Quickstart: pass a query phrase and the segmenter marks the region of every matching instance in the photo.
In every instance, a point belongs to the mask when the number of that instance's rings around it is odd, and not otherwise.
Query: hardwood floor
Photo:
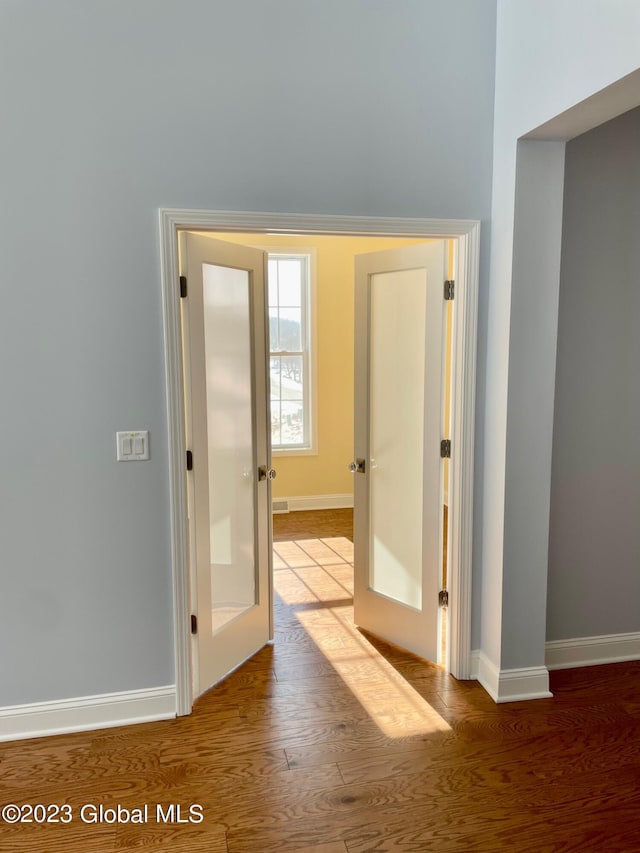
[[[552,673],[553,699],[496,706],[476,682],[457,682],[441,669],[362,634],[352,625],[351,541],[339,534],[275,544],[276,641],[196,702],[192,716],[170,721],[0,745],[0,803],[68,803],[75,813],[72,824],[0,826],[0,853],[109,853],[132,850],[178,853],[457,853],[512,851],[516,853],[632,853],[640,850],[640,662]],[[83,824],[78,815],[86,803],[131,809],[151,804],[148,824]],[[156,821],[156,805],[181,804],[183,820],[191,804],[203,806],[202,823],[166,824]]]
[[[289,513],[277,513],[273,515],[273,542],[327,537],[345,537],[353,541],[353,509],[339,509],[335,510],[298,511]]]

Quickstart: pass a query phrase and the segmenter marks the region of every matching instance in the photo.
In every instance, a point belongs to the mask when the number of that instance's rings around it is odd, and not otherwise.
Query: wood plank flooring
[[[351,541],[338,530],[315,528],[313,538],[276,542],[277,633],[275,642],[199,700],[190,718],[0,745],[0,803],[68,803],[76,816],[72,824],[10,826],[0,821],[0,853],[114,853],[118,851],[165,851],[171,853],[448,853],[511,851],[518,853],[633,853],[640,850],[640,661],[552,673],[553,699],[496,706],[476,682],[456,682],[439,668],[358,632],[352,621]],[[130,809],[153,805],[148,824],[82,824],[78,810],[87,803]],[[202,823],[164,824],[156,820],[155,804],[181,804],[183,820],[190,804],[203,806]]]
[[[299,511],[288,513],[277,513],[273,515],[273,542],[328,537],[343,537],[353,540],[353,509],[338,509],[332,510]]]

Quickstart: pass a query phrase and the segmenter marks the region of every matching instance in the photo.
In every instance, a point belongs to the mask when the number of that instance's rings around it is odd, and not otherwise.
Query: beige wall
[[[425,241],[412,239],[332,236],[290,236],[255,234],[219,233],[214,236],[233,242],[269,248],[315,248],[317,261],[317,314],[318,424],[318,454],[313,456],[285,456],[274,454],[274,466],[278,471],[274,484],[274,497],[296,497],[352,493],[353,483],[348,467],[353,455],[353,387],[354,255]]]

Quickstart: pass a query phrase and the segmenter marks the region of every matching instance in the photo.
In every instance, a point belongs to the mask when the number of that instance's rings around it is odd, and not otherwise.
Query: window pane
[[[369,584],[374,591],[418,610],[422,607],[423,530],[423,461],[425,382],[426,285],[423,271],[417,269],[371,275],[370,408],[370,456],[376,460],[375,469],[370,476],[370,514],[372,535],[369,568]]]
[[[300,308],[281,308],[279,312],[279,345],[276,349],[287,351],[302,351],[302,336],[301,327],[302,317]]]
[[[300,445],[304,443],[304,407],[302,401],[298,402],[283,402],[281,408],[281,443],[285,445]]]
[[[278,357],[270,357],[270,399],[273,401],[279,401],[281,397],[281,359]]]
[[[272,437],[272,447],[304,447],[309,438],[310,428],[304,421],[308,408],[306,397],[312,390],[306,386],[310,378],[304,374],[309,359],[303,354],[308,346],[308,336],[306,308],[309,298],[309,267],[306,256],[300,258],[287,256],[270,255],[268,260],[269,292],[270,382]],[[280,353],[297,353],[295,355],[279,355]]]
[[[247,271],[203,264],[204,334],[206,370],[207,442],[209,470],[209,552],[212,616],[210,631],[214,633],[257,602],[256,569],[254,553],[254,488],[244,486],[245,472],[253,470],[254,451],[252,412],[251,374],[252,370],[251,337],[250,281]]]
[[[303,269],[303,262],[298,259],[283,259],[278,261],[278,271],[279,305],[292,307],[301,306],[301,285]]]
[[[282,348],[280,344],[279,321],[279,313],[277,307],[269,307],[269,327],[270,349],[272,352],[281,350]]]
[[[282,356],[281,361],[280,392],[280,396],[282,400],[296,400],[301,401],[303,397],[304,386],[303,381],[303,360],[301,356]]]
[[[273,446],[279,446],[281,443],[281,429],[280,425],[281,417],[280,406],[279,402],[272,400],[271,403],[271,438]]]

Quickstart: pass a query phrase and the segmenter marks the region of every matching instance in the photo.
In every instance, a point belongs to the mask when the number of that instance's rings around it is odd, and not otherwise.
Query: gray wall
[[[5,0],[0,7],[0,256],[2,260],[2,309],[0,313],[0,706],[163,685],[174,682],[166,431],[157,213],[162,206],[371,215],[477,218],[483,222],[479,350],[478,425],[483,422],[488,220],[490,215],[496,0],[270,0],[55,0]],[[152,458],[148,463],[115,464],[115,430],[150,429]]]
[[[504,599],[524,602],[517,608],[503,608],[502,669],[524,667],[530,659],[544,660],[546,586],[544,582],[547,561],[553,415],[554,375],[557,333],[557,314],[563,197],[564,143],[524,139],[518,144],[513,253],[513,280],[511,306],[504,524],[510,535],[505,537],[503,591]]]
[[[549,346],[555,347],[549,324],[557,314],[560,264],[559,235],[550,233],[536,246],[537,266],[547,277],[535,310],[536,317],[547,314],[543,335],[518,335],[528,322],[533,296],[517,292],[528,285],[532,274],[520,263],[528,256],[515,229],[516,213],[536,216],[540,233],[545,233],[538,216],[543,207],[541,194],[525,179],[524,189],[533,192],[530,200],[519,198],[515,183],[523,178],[521,139],[533,134],[537,140],[566,140],[638,103],[637,69],[640,64],[640,4],[629,0],[498,0],[497,19],[490,279],[484,302],[487,306],[484,446],[477,449],[483,463],[482,513],[476,533],[481,544],[481,650],[495,670],[544,667],[545,655],[545,626],[554,367],[548,356]],[[551,161],[542,171],[543,184],[557,165]],[[534,376],[534,386],[521,385],[514,379]],[[532,526],[523,526],[523,512],[534,514]],[[548,197],[549,208],[556,208],[557,188]],[[527,437],[540,434],[522,457]],[[624,77],[635,74],[627,91]],[[536,167],[555,158],[542,156]],[[526,168],[530,180],[533,163],[530,159]],[[627,94],[621,100],[618,80]],[[537,374],[525,365],[538,365]],[[525,421],[520,411],[530,411]]]
[[[566,157],[552,472],[547,617],[547,640],[556,640],[640,630],[640,332],[640,242],[637,235],[640,210],[640,109],[633,110],[567,143]]]

